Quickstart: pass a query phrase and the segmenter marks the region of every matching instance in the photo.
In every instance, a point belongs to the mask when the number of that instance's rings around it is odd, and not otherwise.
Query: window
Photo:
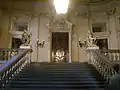
[[[28,21],[22,18],[18,18],[20,19],[14,20],[13,25],[13,30],[17,31],[21,31],[28,30]]]
[[[27,30],[27,25],[25,24],[21,25],[18,26],[18,31],[22,31]]]
[[[17,26],[15,26],[17,31],[22,31],[27,30],[28,26],[27,22],[15,22],[14,26],[15,25]]]
[[[96,32],[102,32],[106,31],[106,24],[104,23],[95,23],[93,24],[92,25],[92,29],[93,33]]]

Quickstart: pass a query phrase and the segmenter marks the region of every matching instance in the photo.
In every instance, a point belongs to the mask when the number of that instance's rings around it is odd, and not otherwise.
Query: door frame
[[[68,21],[68,20],[63,18],[55,19],[52,18],[49,22],[50,23],[46,24],[47,27],[49,31],[48,38],[49,45],[48,48],[49,52],[48,50],[49,55],[48,53],[50,61],[51,61],[52,57],[52,32],[68,32],[69,36],[69,63],[71,63],[72,59],[71,61],[72,57],[72,51],[71,53],[72,49],[72,30],[73,24]]]

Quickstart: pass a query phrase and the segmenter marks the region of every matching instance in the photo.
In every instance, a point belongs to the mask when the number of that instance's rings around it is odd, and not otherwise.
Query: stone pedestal
[[[91,61],[93,58],[93,53],[91,52],[92,51],[88,52],[88,63],[91,64],[92,62]],[[90,46],[86,48],[88,49],[86,50],[99,50],[99,47],[97,46]]]
[[[20,46],[20,49],[31,49],[31,46],[26,44],[24,44]]]
[[[97,46],[91,46],[86,48],[88,49],[86,50],[98,50],[100,48]]]
[[[20,49],[32,49],[32,47],[28,44],[24,44],[20,46]],[[31,54],[30,53],[25,56],[25,57],[28,63],[32,62],[31,61]]]

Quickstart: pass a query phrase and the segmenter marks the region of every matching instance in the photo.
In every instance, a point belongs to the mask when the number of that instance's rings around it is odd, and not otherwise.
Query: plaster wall
[[[9,34],[10,26],[10,19],[9,15],[4,13],[5,14],[1,16],[0,19],[0,39],[1,45],[0,43],[0,48],[10,48],[11,47],[11,43],[12,39],[10,32]]]

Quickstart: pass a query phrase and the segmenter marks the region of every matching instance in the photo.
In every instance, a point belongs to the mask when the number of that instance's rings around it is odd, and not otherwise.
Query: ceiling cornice
[[[71,3],[71,4],[74,3],[76,5],[82,5],[80,4],[85,5],[93,5],[104,4],[109,3],[114,1],[116,0],[72,0]]]

